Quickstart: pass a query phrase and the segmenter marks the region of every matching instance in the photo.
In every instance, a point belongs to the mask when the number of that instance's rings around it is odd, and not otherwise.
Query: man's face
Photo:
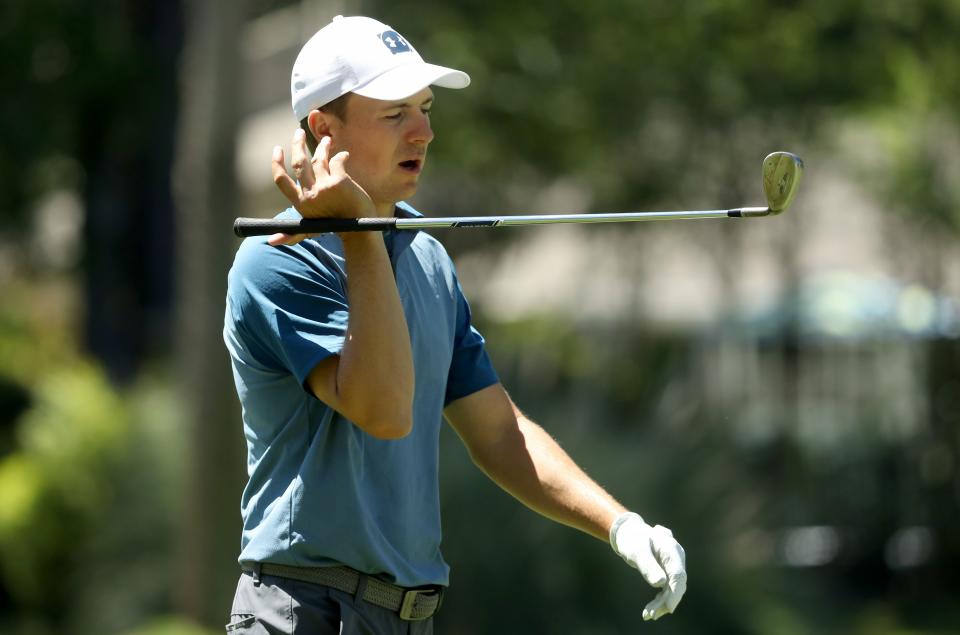
[[[332,155],[342,150],[348,150],[350,155],[346,165],[347,172],[370,195],[379,213],[391,215],[395,202],[411,197],[415,192],[425,161],[427,148],[433,137],[429,115],[433,100],[433,93],[428,87],[408,98],[397,101],[381,101],[353,94],[347,102],[345,121],[331,121]]]

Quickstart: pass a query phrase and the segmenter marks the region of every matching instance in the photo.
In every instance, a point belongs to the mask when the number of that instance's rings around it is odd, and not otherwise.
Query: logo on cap
[[[410,52],[410,46],[406,40],[395,31],[389,30],[380,34],[380,39],[389,50],[394,54],[405,52]]]

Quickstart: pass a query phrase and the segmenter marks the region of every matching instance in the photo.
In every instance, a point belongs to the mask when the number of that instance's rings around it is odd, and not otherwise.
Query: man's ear
[[[309,129],[317,142],[324,136],[332,136],[333,129],[332,125],[333,115],[314,108],[309,114],[307,122]]]

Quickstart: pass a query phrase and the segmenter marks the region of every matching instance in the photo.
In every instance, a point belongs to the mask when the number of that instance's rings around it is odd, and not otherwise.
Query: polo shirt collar
[[[395,272],[397,262],[402,252],[410,246],[419,230],[388,230],[383,233],[388,252]],[[421,218],[423,215],[407,203],[401,201],[396,204],[394,210],[395,217],[400,218]]]
[[[419,212],[406,202],[400,201],[395,206],[394,210],[395,214],[394,215],[399,218],[419,218],[423,217],[423,214]]]

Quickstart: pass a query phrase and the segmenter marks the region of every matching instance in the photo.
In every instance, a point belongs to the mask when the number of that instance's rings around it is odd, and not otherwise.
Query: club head
[[[791,203],[796,195],[803,171],[804,164],[800,157],[788,152],[773,152],[764,159],[762,167],[764,193],[771,215],[776,215],[784,211]]]

